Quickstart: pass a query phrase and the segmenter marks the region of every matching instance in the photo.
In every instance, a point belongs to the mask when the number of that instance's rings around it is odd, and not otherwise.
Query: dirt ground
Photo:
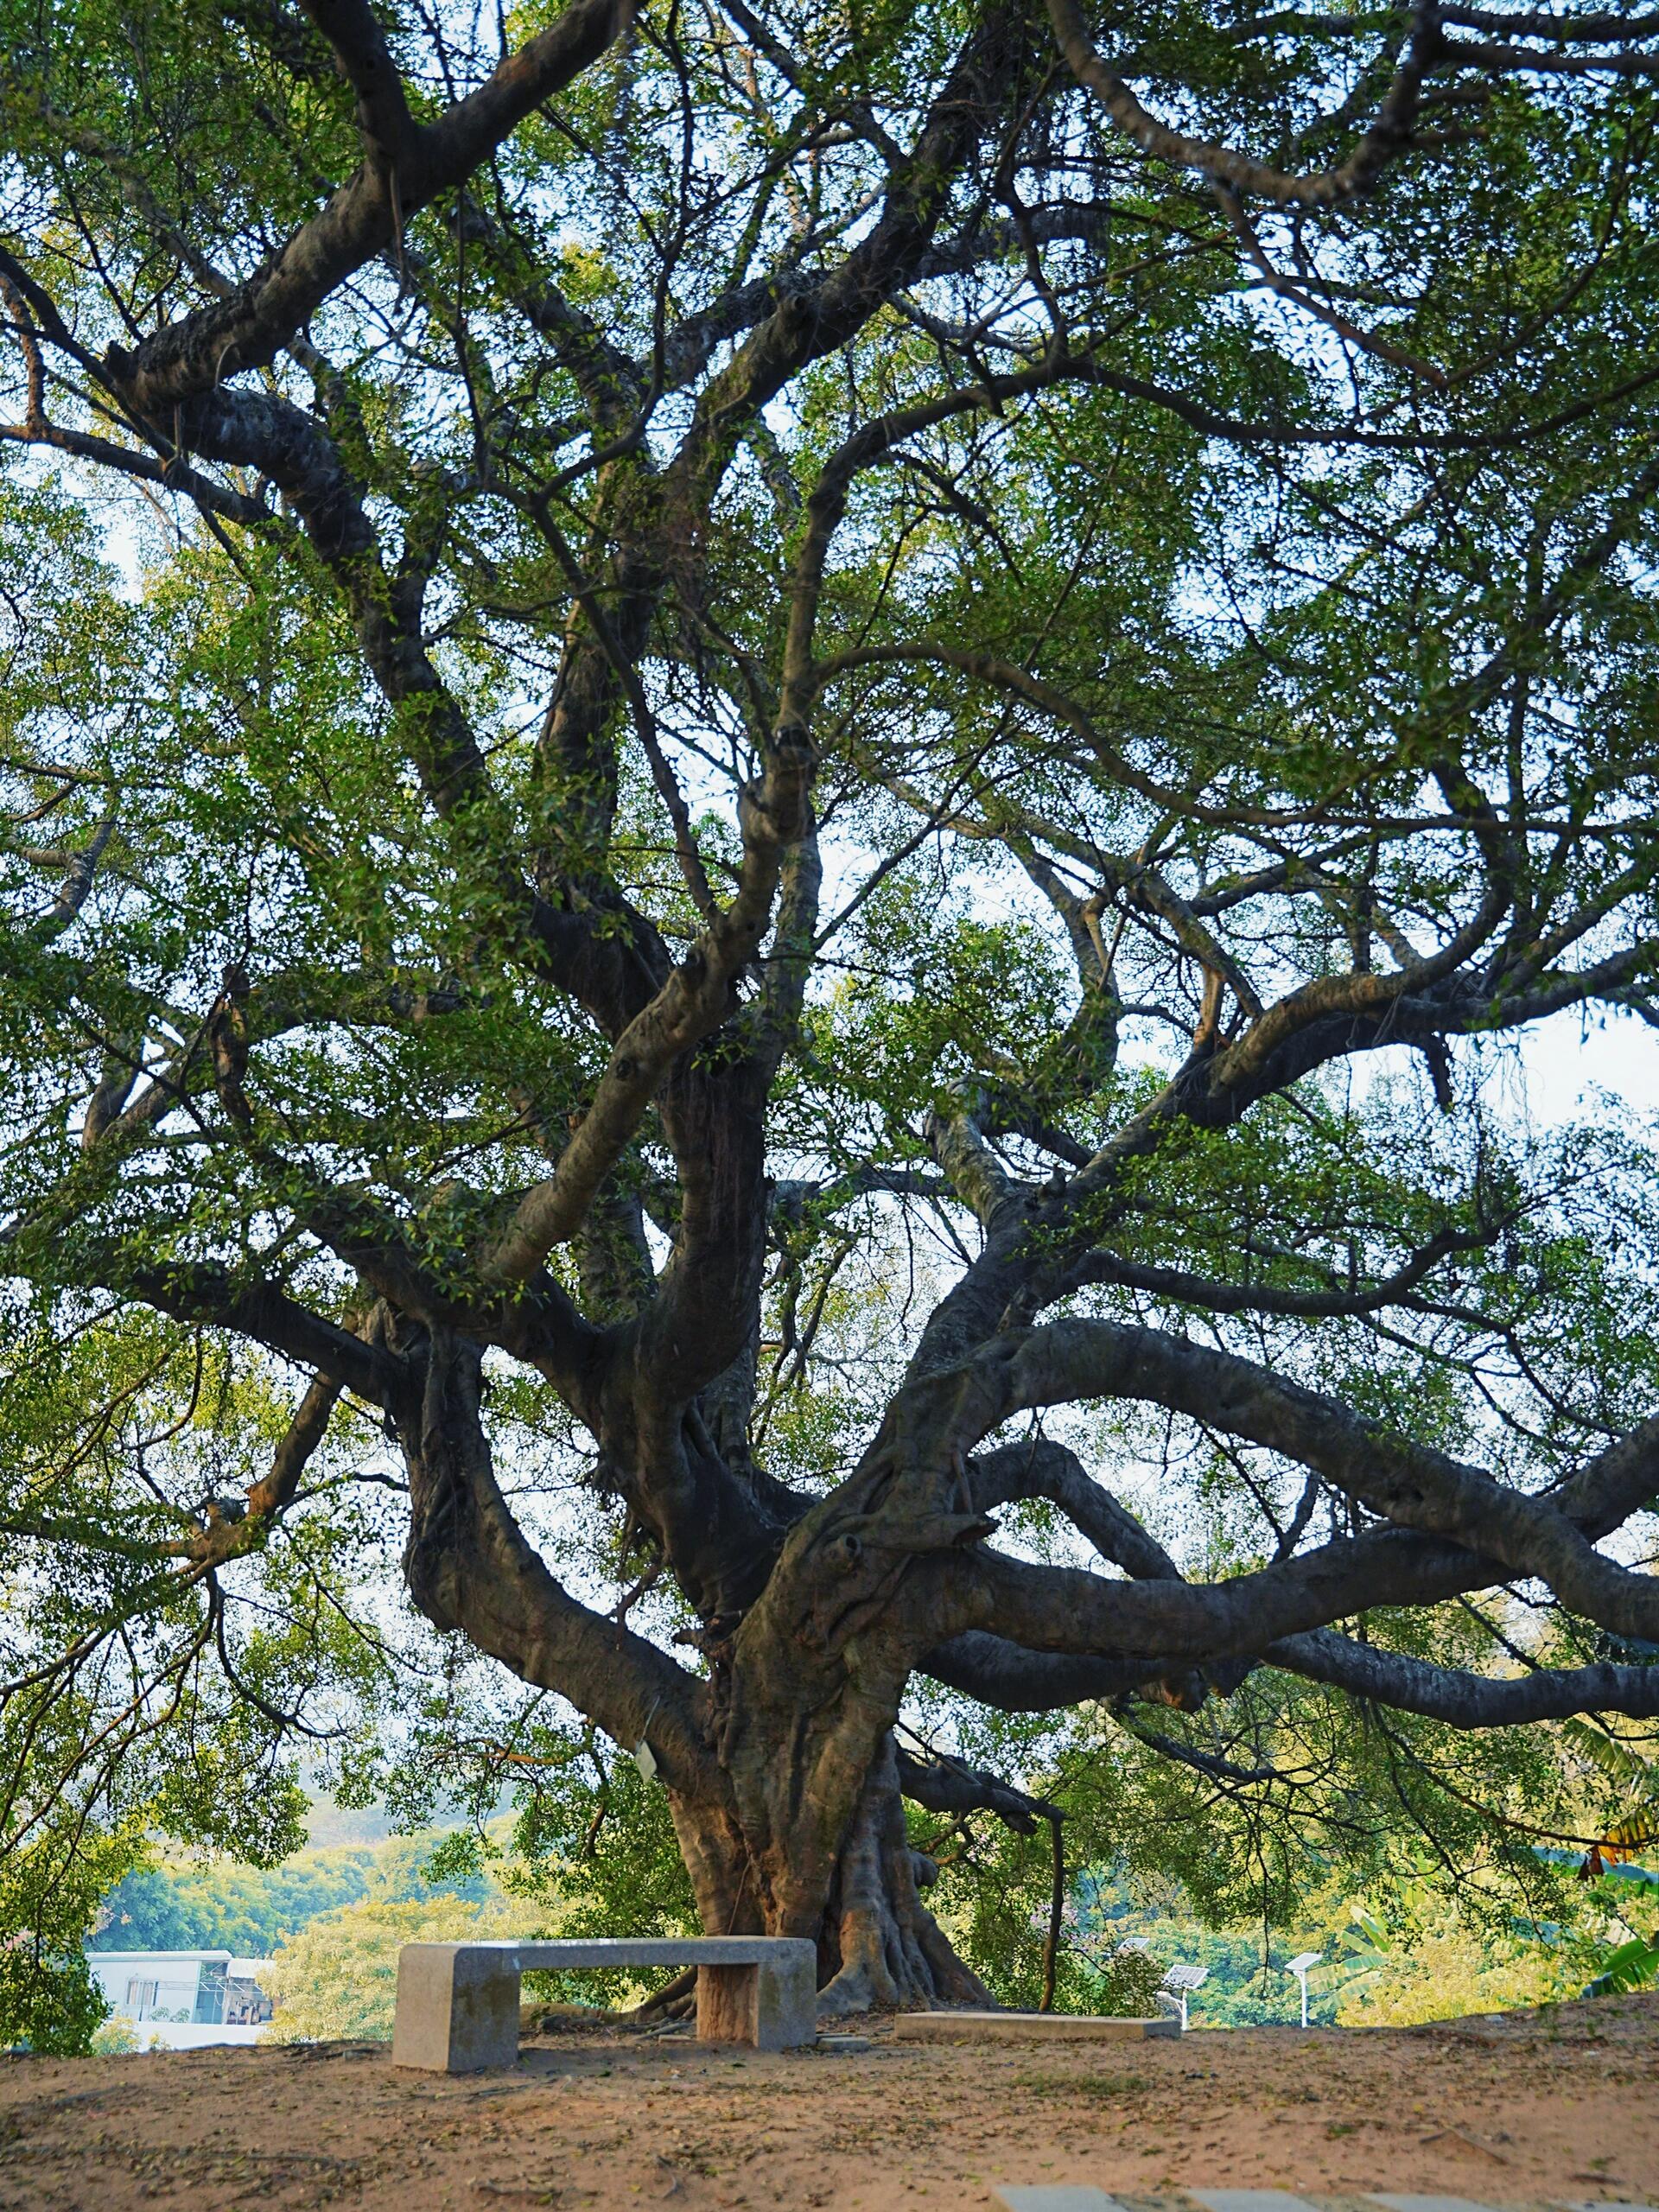
[[[178,2212],[342,2206],[373,2212],[483,2212],[540,2204],[601,2212],[670,2202],[677,2212],[823,2207],[842,2212],[988,2208],[990,2182],[1089,2182],[1129,2199],[1132,2212],[1184,2212],[1182,2186],[1282,2186],[1327,2201],[1366,2190],[1447,2193],[1512,2206],[1659,2198],[1659,1997],[1634,1997],[1411,2030],[1194,2031],[1179,2042],[968,2050],[896,2044],[874,2022],[862,2045],[771,2056],[608,2031],[563,2034],[528,2044],[514,2072],[446,2079],[394,2070],[385,2046],[344,2044],[59,2060],[0,2058],[0,2212],[121,2212],[159,2202]]]

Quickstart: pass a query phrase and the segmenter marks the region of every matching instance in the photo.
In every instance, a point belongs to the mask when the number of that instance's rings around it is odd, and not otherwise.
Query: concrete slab
[[[1051,2014],[962,2011],[899,2013],[894,2017],[894,2039],[921,2042],[1008,2041],[1120,2042],[1158,2038],[1179,2038],[1181,2031],[1179,2018],[1120,2018]]]
[[[1096,2187],[1071,2184],[1021,2186],[1007,2184],[992,2186],[992,2196],[1007,2212],[1122,2212],[1116,2200]]]
[[[1449,2195],[1367,2192],[1368,2201],[1389,2208],[1389,2212],[1491,2212],[1490,2206],[1460,2196]]]
[[[1185,2192],[1211,2212],[1314,2212],[1306,2199],[1292,2193],[1277,2190],[1188,2190]]]

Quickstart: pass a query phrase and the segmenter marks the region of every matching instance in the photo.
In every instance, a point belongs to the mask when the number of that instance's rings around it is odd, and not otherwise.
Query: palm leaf
[[[1568,1719],[1560,1724],[1567,1739],[1605,1774],[1620,1786],[1625,1805],[1592,1844],[1580,1869],[1580,1878],[1590,1879],[1659,1841],[1659,1772],[1644,1756],[1597,1726],[1580,1719]]]

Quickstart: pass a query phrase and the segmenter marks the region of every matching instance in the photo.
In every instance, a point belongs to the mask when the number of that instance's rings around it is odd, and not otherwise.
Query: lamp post
[[[1287,1963],[1283,1970],[1297,1978],[1300,1993],[1300,2024],[1305,2031],[1308,2025],[1308,2010],[1307,1974],[1313,1967],[1322,1962],[1323,1954],[1300,1954]]]
[[[1188,2024],[1187,2011],[1189,1996],[1207,1980],[1208,1969],[1201,1966],[1177,1963],[1170,1967],[1164,1979],[1163,1989],[1179,2005],[1182,2030],[1185,2034]]]

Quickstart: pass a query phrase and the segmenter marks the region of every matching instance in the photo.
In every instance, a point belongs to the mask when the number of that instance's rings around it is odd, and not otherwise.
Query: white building
[[[114,2015],[146,2031],[143,2039],[175,2048],[254,2041],[271,2018],[272,2004],[259,1986],[259,1976],[269,1961],[237,1957],[225,1950],[161,1951],[89,1951],[87,1963]]]

